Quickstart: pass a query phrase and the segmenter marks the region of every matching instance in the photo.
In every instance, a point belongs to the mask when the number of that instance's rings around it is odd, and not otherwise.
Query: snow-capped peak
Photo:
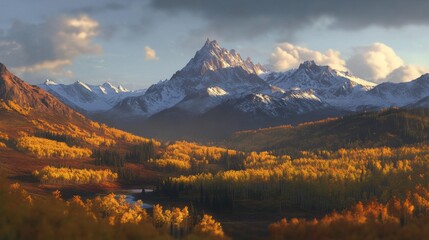
[[[210,41],[208,38],[204,45],[195,55],[190,61],[182,70],[183,73],[199,74],[203,74],[208,71],[215,71],[223,68],[238,67],[243,68],[246,72],[254,74],[261,74],[265,69],[259,64],[255,64],[248,58],[245,62],[241,57],[234,49],[228,50],[220,46],[216,40]]]
[[[109,88],[113,88],[113,89],[117,87],[113,86],[110,82],[107,81],[101,85],[104,87]]]
[[[144,91],[130,91],[121,86],[117,87],[108,82],[101,85],[90,85],[80,81],[76,81],[75,83],[69,85],[59,84],[49,80],[47,80],[42,84],[38,85],[38,86],[55,95],[62,101],[79,110],[82,109],[86,111],[105,111],[110,109],[120,101],[127,97],[140,95],[144,93]]]
[[[118,88],[120,92],[129,92],[131,91],[125,88],[121,85],[119,85]]]
[[[91,92],[93,92],[93,90],[85,83],[78,80],[79,81],[77,81],[73,84],[84,87],[86,89]]]
[[[129,90],[120,85],[117,87],[110,83],[110,82],[106,82],[100,86],[101,91],[103,91],[103,93],[108,94],[107,92],[120,93],[130,92]]]
[[[46,85],[57,85],[59,84],[49,79],[46,79],[44,83]]]

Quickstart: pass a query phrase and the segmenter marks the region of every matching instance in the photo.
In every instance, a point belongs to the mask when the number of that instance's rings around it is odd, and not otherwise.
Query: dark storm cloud
[[[156,9],[172,13],[181,12],[186,12],[200,16],[208,20],[208,30],[217,32],[232,37],[243,34],[248,37],[255,36],[274,30],[288,33],[303,27],[310,26],[323,17],[331,21],[328,27],[349,30],[355,30],[373,26],[389,28],[403,27],[409,25],[429,25],[429,16],[427,12],[429,8],[429,1],[423,0],[356,0],[352,1],[344,0],[267,0],[263,1],[233,0],[153,0],[150,5]]]
[[[119,2],[112,2],[104,3],[96,5],[97,4],[92,5],[88,5],[70,10],[69,12],[73,14],[78,14],[82,13],[91,14],[95,14],[102,13],[110,11],[118,11],[123,10],[127,8],[127,5],[122,2],[117,1]]]
[[[3,59],[12,66],[28,66],[42,63],[48,61],[68,61],[79,55],[97,53],[101,51],[100,46],[92,43],[92,39],[98,35],[98,30],[99,26],[98,22],[85,15],[81,15],[76,17],[71,17],[61,16],[49,19],[41,23],[33,24],[20,21],[15,21],[7,31],[0,35],[0,58]]]

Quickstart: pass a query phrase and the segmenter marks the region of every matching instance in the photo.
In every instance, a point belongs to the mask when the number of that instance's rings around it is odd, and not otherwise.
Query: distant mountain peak
[[[193,75],[198,74],[202,75],[208,71],[215,71],[223,68],[238,67],[243,68],[246,72],[254,74],[261,74],[264,70],[261,65],[253,63],[249,57],[245,62],[236,50],[232,49],[229,51],[226,49],[221,47],[216,40],[207,39],[204,45],[195,55],[182,70],[183,73],[189,73]]]
[[[107,81],[101,85],[104,87],[107,87],[114,88],[116,87],[109,82]]]
[[[312,60],[307,60],[309,61],[305,61],[299,65],[301,66],[298,67],[298,71],[304,71],[310,73],[318,73],[322,72],[331,73],[334,71],[336,72],[338,70],[335,70],[328,66],[324,66],[316,64],[316,62]]]
[[[89,86],[85,83],[79,80],[78,80],[73,84],[76,86],[82,87],[88,91],[90,92],[94,92],[93,91],[90,86]]]
[[[129,92],[129,90],[125,88],[121,85],[120,85],[117,87],[110,83],[111,82],[106,81],[105,83],[101,85],[102,88],[107,89],[113,90],[114,92],[118,93],[125,92]]]
[[[49,79],[46,79],[44,83],[44,85],[58,85],[58,83],[56,83],[56,82]]]
[[[307,60],[300,64],[299,69],[308,68],[318,67],[318,66],[315,62],[314,60]]]
[[[119,85],[118,88],[121,92],[129,92],[131,91],[121,85]]]

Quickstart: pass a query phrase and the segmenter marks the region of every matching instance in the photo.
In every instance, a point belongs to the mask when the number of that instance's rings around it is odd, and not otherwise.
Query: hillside
[[[306,123],[301,124],[295,127],[288,125],[262,129],[237,132],[227,139],[226,143],[229,147],[251,151],[273,150],[283,152],[294,152],[302,150],[321,149],[325,149],[334,150],[342,148],[367,147],[389,146],[395,147],[407,144],[423,143],[429,139],[429,110],[425,109],[399,109],[393,108],[376,112],[369,112],[347,116],[341,118],[324,120],[316,122]]]
[[[0,63],[0,151],[1,169],[11,179],[21,180],[28,179],[25,183],[27,188],[31,188],[37,191],[41,190],[33,184],[35,180],[31,177],[33,171],[49,165],[82,167],[86,165],[96,169],[100,167],[95,165],[92,156],[95,149],[102,150],[114,147],[116,151],[123,152],[135,145],[150,142],[150,140],[94,122],[64,104],[51,94],[36,86],[31,86],[10,72],[4,65]],[[146,171],[146,178],[155,174]],[[145,172],[144,167],[137,170]],[[154,140],[154,144],[160,144]]]

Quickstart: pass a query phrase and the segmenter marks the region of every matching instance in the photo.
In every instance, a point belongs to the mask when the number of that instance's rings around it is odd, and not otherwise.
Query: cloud
[[[425,73],[429,72],[429,68],[408,64],[404,64],[404,62],[395,52],[392,48],[383,43],[376,43],[366,46],[356,47],[352,55],[346,60],[341,57],[340,52],[329,48],[325,53],[286,42],[277,45],[269,58],[269,64],[274,71],[283,71],[298,67],[303,61],[313,60],[319,65],[327,65],[335,69],[343,71],[350,71],[355,75],[361,78],[378,83],[389,81],[390,82],[404,82],[413,80]]]
[[[261,36],[272,30],[278,31],[291,32],[316,24],[322,19],[329,19],[328,27],[352,31],[370,26],[377,26],[385,28],[393,28],[414,25],[429,25],[429,15],[426,11],[429,7],[429,1],[413,0],[404,1],[400,0],[365,0],[355,1],[333,0],[267,0],[262,3],[258,1],[238,0],[220,0],[216,1],[208,0],[152,0],[150,4],[154,8],[171,14],[183,12],[201,17],[208,22],[204,29],[214,33],[219,33],[223,36],[233,38],[243,38]]]
[[[144,49],[145,53],[145,60],[158,60],[159,58],[157,56],[156,51],[148,46],[147,45]]]
[[[119,11],[123,10],[127,8],[127,5],[122,2],[123,1],[102,3],[98,4],[94,4],[95,1],[91,1],[92,4],[76,8],[69,11],[70,13],[75,14],[96,14],[113,11]]]
[[[396,82],[405,82],[416,79],[417,78],[424,74],[429,72],[429,69],[425,67],[416,66],[412,65],[405,65],[396,69],[389,74],[383,81]]]
[[[400,67],[405,63],[400,57],[396,55],[395,51],[390,47],[382,43],[373,43],[372,45],[360,47],[356,48],[353,55],[347,61],[347,67],[356,75],[362,78],[371,80],[377,82],[383,81],[391,72]]]
[[[340,70],[347,70],[345,66],[345,61],[340,57],[340,52],[335,50],[329,49],[324,53],[299,46],[294,45],[290,43],[285,42],[278,45],[274,50],[269,59],[269,63],[275,71],[284,71],[289,69],[298,67],[300,63],[309,60],[314,60],[317,64],[322,65],[327,65],[335,69]]]
[[[80,15],[76,17],[62,16],[51,18],[41,23],[36,24],[32,24],[19,21],[15,21],[9,29],[4,32],[0,37],[0,58],[5,64],[23,74],[34,74],[42,72],[50,73],[57,76],[70,76],[70,70],[65,68],[70,66],[75,58],[82,55],[93,54],[98,54],[102,52],[102,48],[93,42],[94,38],[99,35],[99,23],[86,15]]]
[[[72,66],[72,62],[68,60],[57,60],[55,61],[48,61],[36,64],[31,66],[15,67],[11,68],[11,71],[15,74],[21,77],[27,81],[30,79],[29,82],[40,83],[40,79],[53,78],[53,79],[72,78],[74,73],[66,67]]]

